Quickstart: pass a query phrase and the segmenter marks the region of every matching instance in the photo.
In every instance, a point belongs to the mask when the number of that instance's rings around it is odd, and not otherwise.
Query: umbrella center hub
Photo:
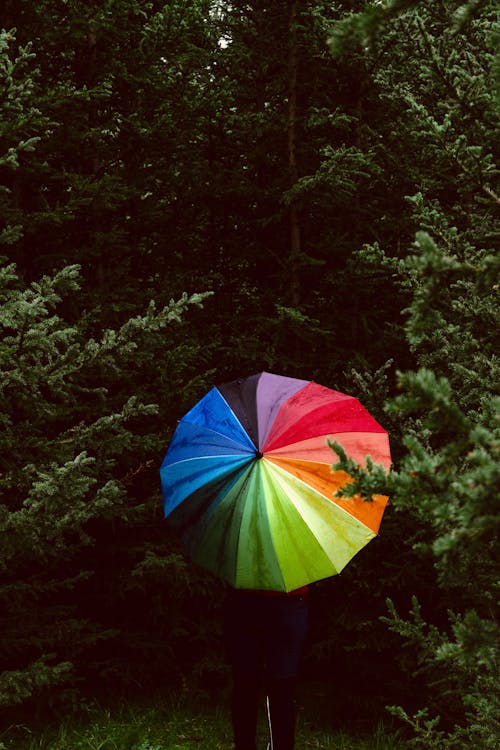
[[[263,457],[263,453],[259,450],[256,450],[255,455],[256,459],[261,459]]]

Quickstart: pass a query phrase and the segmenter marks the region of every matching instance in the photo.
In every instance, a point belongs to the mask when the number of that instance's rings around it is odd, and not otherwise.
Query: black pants
[[[263,682],[268,696],[273,750],[292,750],[294,746],[295,720],[294,689],[308,626],[308,608],[307,595],[271,595],[234,590],[229,593],[226,608],[226,634],[233,675],[232,715],[235,750],[256,750],[256,730],[260,693]]]

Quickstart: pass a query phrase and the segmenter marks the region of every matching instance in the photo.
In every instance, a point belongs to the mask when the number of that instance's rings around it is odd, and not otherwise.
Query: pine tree
[[[419,230],[412,250],[403,256],[392,248],[370,247],[358,254],[368,268],[377,264],[398,274],[401,285],[411,296],[404,330],[418,370],[400,372],[397,382],[402,394],[386,402],[387,414],[398,424],[405,451],[390,475],[373,466],[362,472],[342,455],[340,463],[357,480],[345,489],[368,497],[375,491],[389,493],[397,513],[412,517],[416,529],[410,541],[423,560],[434,559],[439,596],[424,605],[414,598],[408,618],[391,602],[388,626],[414,646],[415,672],[425,684],[420,706],[392,710],[414,728],[414,746],[430,748],[496,747],[500,738],[498,675],[498,614],[495,597],[498,538],[498,353],[496,347],[498,258],[495,254],[495,212],[498,202],[494,97],[491,88],[494,37],[498,34],[495,7],[489,2],[459,6],[454,3],[434,5],[392,3],[386,19],[377,7],[336,30],[337,52],[360,37],[378,49],[394,42],[390,61],[375,77],[394,113],[398,103],[397,130],[402,145],[412,144],[412,178],[417,191],[407,199]],[[404,63],[406,44],[412,44],[412,53]],[[449,612],[443,620],[443,605]]]
[[[186,366],[192,353],[184,332],[181,346],[171,334],[171,349],[165,352],[165,334],[190,306],[201,304],[204,295],[184,296],[160,309],[151,301],[146,312],[129,318],[117,329],[106,328],[104,321],[81,311],[81,276],[76,265],[27,284],[13,264],[3,260],[0,272],[1,463],[0,496],[1,555],[0,559],[1,643],[0,706],[25,702],[30,696],[54,696],[54,686],[72,683],[102,641],[116,636],[117,628],[108,626],[96,609],[81,607],[89,588],[98,600],[100,583],[110,572],[100,568],[103,554],[95,554],[103,544],[112,548],[112,527],[143,516],[152,486],[148,471],[164,439],[153,420],[158,409],[150,397],[160,399],[166,414],[169,401],[179,402],[177,372]],[[0,38],[0,66],[4,96],[2,103],[2,175],[5,181],[0,205],[4,228],[0,238],[7,252],[22,239],[30,220],[16,196],[16,171],[28,171],[38,158],[37,150],[47,122],[31,101],[38,73],[30,48],[16,47],[14,34],[4,32]],[[147,555],[144,545],[138,552],[135,564]],[[162,366],[170,369],[168,385],[163,377]]]
[[[131,480],[147,470],[152,436],[137,431],[137,425],[157,414],[157,405],[145,402],[133,392],[133,381],[144,382],[146,360],[152,361],[164,344],[165,330],[180,318],[190,305],[200,305],[204,295],[186,296],[160,310],[152,302],[146,314],[132,318],[117,330],[106,329],[99,340],[88,336],[83,319],[70,324],[59,315],[65,297],[79,293],[79,270],[74,266],[26,286],[10,264],[1,267],[1,299],[0,342],[2,414],[2,473],[0,485],[2,546],[0,596],[3,603],[1,621],[2,634],[0,695],[1,705],[20,702],[42,688],[68,680],[80,667],[79,662],[99,641],[113,634],[100,623],[98,612],[92,622],[78,614],[77,597],[83,583],[90,578],[106,574],[92,550],[97,538],[102,545],[106,537],[98,528],[137,515],[147,498],[134,496]]]

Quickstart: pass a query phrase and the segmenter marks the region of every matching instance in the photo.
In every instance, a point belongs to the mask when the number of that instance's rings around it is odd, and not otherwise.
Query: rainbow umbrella
[[[388,497],[376,495],[368,502],[359,497],[335,497],[336,492],[349,478],[344,471],[331,471],[335,456],[326,439],[336,440],[358,464],[364,464],[367,456],[387,467],[391,463],[388,434],[356,399],[313,382],[263,372],[212,388],[179,422],[160,470],[166,518],[178,528],[193,560],[237,588],[288,591],[339,573],[354,555],[377,534]]]

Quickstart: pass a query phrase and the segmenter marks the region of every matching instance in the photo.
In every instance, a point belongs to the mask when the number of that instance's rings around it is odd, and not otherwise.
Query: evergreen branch
[[[497,203],[500,204],[500,196],[498,196],[490,186],[486,184],[485,183],[482,187],[483,191]]]
[[[54,665],[48,663],[53,657],[52,653],[42,657],[22,670],[6,670],[0,674],[0,705],[4,706],[20,704],[33,695],[38,693],[42,690],[66,683],[72,678],[73,664],[65,660]]]

